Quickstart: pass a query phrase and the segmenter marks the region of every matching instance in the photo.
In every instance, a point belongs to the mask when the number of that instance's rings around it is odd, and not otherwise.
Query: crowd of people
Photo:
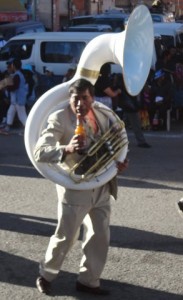
[[[167,130],[167,113],[171,111],[171,117],[176,119],[176,113],[177,109],[182,110],[183,104],[183,53],[181,45],[179,48],[171,47],[163,51],[157,60],[155,70],[151,70],[142,90],[138,96],[130,96],[124,84],[122,74],[105,74],[105,77],[108,76],[108,82],[113,91],[118,91],[118,95],[110,95],[111,99],[110,105],[123,119],[127,127],[131,127],[133,129],[138,145],[146,144],[144,139],[142,130]],[[96,84],[100,81],[103,76],[101,72],[101,77]],[[97,98],[97,101],[103,101],[101,99]],[[106,105],[106,102],[102,102]],[[119,92],[120,88],[121,92]]]
[[[97,82],[95,84],[95,100],[103,103],[115,111],[125,122],[127,128],[131,128],[134,132],[138,147],[150,148],[150,146],[145,140],[143,130],[165,130],[167,126],[167,112],[171,111],[172,116],[175,116],[177,107],[179,108],[183,107],[183,56],[182,47],[175,49],[175,47],[171,47],[161,52],[161,56],[157,60],[155,70],[151,70],[142,90],[140,94],[133,97],[127,93],[122,74],[111,74],[111,68],[109,63],[104,64],[101,68]],[[0,132],[5,134],[9,132],[14,123],[19,120],[24,128],[27,116],[34,102],[45,92],[59,83],[70,80],[74,75],[76,70],[71,68],[65,75],[56,80],[56,76],[51,68],[46,69],[44,75],[36,74],[31,65],[26,65],[22,67],[21,61],[17,59],[10,59],[7,63],[7,68],[6,72],[0,74]],[[6,78],[6,85],[2,85]]]

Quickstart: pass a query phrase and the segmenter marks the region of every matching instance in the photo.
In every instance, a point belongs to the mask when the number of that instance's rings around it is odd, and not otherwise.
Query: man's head
[[[89,111],[91,108],[92,104],[94,100],[94,86],[88,81],[84,79],[78,79],[73,83],[71,84],[69,89],[70,99],[70,104],[71,108],[74,113],[74,114],[78,114],[84,117]]]
[[[14,58],[12,58],[7,61],[7,66],[8,70],[12,70],[10,71],[15,72],[17,70],[21,69],[22,65],[21,60]]]

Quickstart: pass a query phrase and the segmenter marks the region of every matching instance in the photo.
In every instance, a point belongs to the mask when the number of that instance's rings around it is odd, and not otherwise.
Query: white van
[[[16,36],[10,39],[4,47],[0,51],[0,70],[1,72],[5,71],[7,67],[6,63],[10,57],[17,57],[21,59],[23,65],[27,64],[32,65],[34,70],[38,73],[44,75],[47,68],[53,71],[54,75],[63,77],[67,72],[69,68],[75,68],[80,58],[82,52],[87,43],[98,35],[105,34],[105,32],[41,32],[39,33],[29,33]],[[112,64],[111,71],[117,73],[121,73],[122,69],[120,65]],[[155,65],[156,59],[156,54],[154,50],[152,65],[153,70]],[[115,34],[113,33],[107,33],[110,34]],[[61,80],[60,78],[57,79]]]
[[[17,57],[21,60],[23,65],[28,64],[32,65],[36,72],[40,74],[44,74],[46,69],[52,69],[54,74],[63,76],[69,68],[74,68],[77,64],[80,58],[82,52],[87,43],[92,39],[97,36],[104,33],[102,32],[45,32],[35,33],[25,34],[19,35],[10,39],[7,43],[0,51],[0,71],[5,71],[7,66],[6,64],[7,60],[11,57]]]
[[[154,23],[154,34],[156,35],[160,35],[164,43],[167,47],[173,46],[177,46],[179,44],[183,43],[183,24],[179,23],[171,22],[166,23],[166,22],[164,23]]]

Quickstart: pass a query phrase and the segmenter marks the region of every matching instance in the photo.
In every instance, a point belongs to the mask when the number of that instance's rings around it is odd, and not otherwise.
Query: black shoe
[[[38,277],[36,281],[36,285],[38,290],[39,290],[40,293],[43,293],[49,295],[51,292],[51,283],[47,281],[47,280],[42,277]]]
[[[182,198],[177,202],[178,207],[178,211],[183,217],[183,198]]]
[[[105,296],[110,295],[110,291],[105,289],[103,289],[99,287],[94,287],[94,288],[86,286],[79,282],[76,282],[76,289],[77,291],[87,293],[96,295],[100,295]]]
[[[138,147],[145,148],[151,148],[151,144],[150,146],[149,144],[145,142],[145,143],[138,144]]]

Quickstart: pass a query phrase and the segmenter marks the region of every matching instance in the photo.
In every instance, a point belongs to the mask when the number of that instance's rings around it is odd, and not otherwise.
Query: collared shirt
[[[91,109],[85,117],[85,119],[92,133],[93,134],[95,135],[98,131],[99,128],[98,127],[96,119],[94,114],[92,110]]]

